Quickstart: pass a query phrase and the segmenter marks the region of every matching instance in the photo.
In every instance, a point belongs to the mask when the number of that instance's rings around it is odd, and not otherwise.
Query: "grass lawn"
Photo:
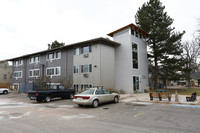
[[[194,92],[196,92],[199,97],[200,95],[200,88],[169,88],[165,90],[169,91],[171,94],[175,94],[176,90],[178,94],[179,95],[190,95]]]

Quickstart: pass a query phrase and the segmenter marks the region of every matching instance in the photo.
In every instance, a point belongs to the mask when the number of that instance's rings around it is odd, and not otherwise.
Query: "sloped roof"
[[[41,51],[34,53],[29,54],[17,57],[6,60],[8,61],[12,61],[18,59],[27,57],[36,55],[41,54],[47,53],[53,51],[57,50],[66,49],[72,47],[76,47],[81,45],[96,44],[101,43],[112,47],[116,47],[122,44],[119,44],[121,43],[115,42],[113,41],[105,38],[99,37],[101,38],[97,38],[93,39],[80,42],[71,44],[56,48],[47,50]]]
[[[146,37],[150,36],[148,34],[148,33],[143,30],[135,25],[131,23],[132,24],[130,24],[119,29],[108,34],[106,35],[113,37],[114,34],[128,28],[130,28],[137,31]]]

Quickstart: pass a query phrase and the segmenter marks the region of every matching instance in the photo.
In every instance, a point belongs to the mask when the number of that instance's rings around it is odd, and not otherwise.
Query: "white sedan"
[[[0,88],[0,93],[5,94],[7,94],[11,91],[7,88]]]
[[[106,89],[102,88],[91,88],[86,90],[81,93],[74,96],[73,102],[79,105],[80,106],[86,105],[93,106],[95,108],[99,106],[99,104],[105,103],[107,102],[111,102],[118,103],[119,101],[119,95],[116,93],[112,93]]]

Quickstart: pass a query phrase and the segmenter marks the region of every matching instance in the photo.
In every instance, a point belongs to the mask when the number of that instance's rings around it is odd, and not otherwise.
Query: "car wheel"
[[[114,103],[118,103],[119,101],[119,99],[116,95],[114,98]]]
[[[3,94],[8,94],[8,92],[9,91],[5,90],[4,89]]]
[[[94,100],[92,104],[92,105],[94,108],[98,107],[99,103],[99,101],[98,100]]]
[[[50,102],[51,101],[51,97],[50,96],[46,96],[45,99],[46,102]]]
[[[70,99],[73,99],[74,95],[73,93],[70,93]]]

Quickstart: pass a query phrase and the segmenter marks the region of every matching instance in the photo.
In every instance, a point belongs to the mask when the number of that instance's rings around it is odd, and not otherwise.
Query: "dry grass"
[[[200,88],[169,88],[165,90],[169,91],[171,94],[175,94],[176,90],[178,94],[181,95],[190,95],[194,92],[196,92],[199,97],[200,95]]]

